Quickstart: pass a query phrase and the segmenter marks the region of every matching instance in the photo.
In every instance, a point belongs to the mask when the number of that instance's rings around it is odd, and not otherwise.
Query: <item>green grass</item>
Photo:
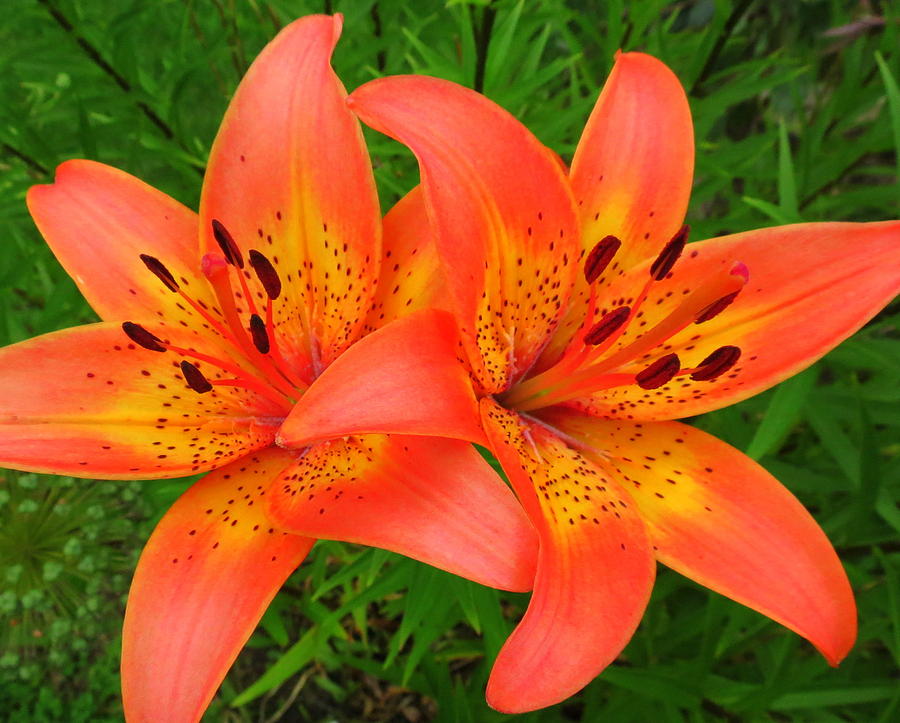
[[[897,216],[900,197],[900,11],[889,1],[867,3],[878,20],[867,23],[864,4],[831,0],[776,3],[749,0],[464,2],[229,0],[22,0],[6,8],[0,26],[0,208],[4,245],[0,257],[0,342],[9,343],[95,318],[41,241],[24,208],[27,187],[51,181],[54,166],[71,157],[87,157],[124,168],[195,208],[206,157],[228,98],[251,59],[285,21],[330,7],[347,15],[334,65],[349,89],[381,74],[421,72],[476,86],[516,115],[568,161],[617,48],[650,52],[672,67],[687,87],[696,124],[697,171],[689,218],[695,238],[794,221],[878,220]],[[663,569],[644,623],[619,661],[570,702],[516,719],[524,722],[593,721],[892,721],[900,714],[895,671],[900,659],[900,338],[900,307],[895,303],[851,340],[799,378],[746,402],[694,421],[759,459],[808,506],[837,547],[859,596],[860,642],[839,669],[830,669],[805,642],[764,618]],[[491,661],[528,598],[498,593],[385,552],[322,542],[278,597],[208,713],[209,720],[356,721],[493,721],[505,718],[485,708],[482,692]],[[92,664],[72,653],[53,661],[52,650],[70,650],[64,636],[48,646],[8,636],[9,666],[0,661],[0,699],[11,720],[117,720],[115,644],[130,565],[148,528],[185,484],[176,482],[137,484],[135,532],[112,542],[124,494],[99,483],[76,482],[91,494],[109,495],[93,541],[65,525],[54,533],[81,540],[85,549],[118,570],[98,588],[75,569],[31,586],[46,596],[69,584],[77,601],[99,596],[87,645],[102,656]],[[385,208],[417,182],[415,163],[401,146],[367,132]],[[46,477],[30,489],[8,474],[5,488],[38,503],[72,484]],[[25,557],[24,547],[0,549],[1,606]],[[42,601],[39,612],[48,626],[72,616],[64,604]],[[22,589],[0,612],[5,630],[23,617]],[[75,566],[59,551],[60,564]]]

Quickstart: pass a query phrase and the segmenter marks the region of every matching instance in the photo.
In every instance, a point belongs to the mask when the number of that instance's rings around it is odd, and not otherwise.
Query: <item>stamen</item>
[[[159,352],[165,352],[166,348],[163,344],[162,340],[141,326],[131,322],[123,322],[122,326],[123,330],[128,337],[137,344],[142,347],[149,350]]]
[[[735,346],[723,346],[714,351],[702,361],[690,376],[693,381],[711,381],[730,370],[737,362],[741,355],[741,351],[739,347]]]
[[[584,269],[585,278],[588,284],[592,284],[606,269],[611,262],[621,245],[621,241],[616,237],[612,235],[608,235],[596,244],[589,254],[585,262]]]
[[[145,265],[167,288],[173,292],[179,291],[179,286],[171,272],[156,258],[146,254],[140,254],[140,258]]]
[[[254,249],[249,252],[249,263],[255,272],[267,295],[270,300],[276,300],[281,293],[282,287],[280,278],[276,270],[267,257],[258,251]]]
[[[671,270],[683,251],[686,243],[690,228],[688,225],[684,225],[666,245],[651,266],[650,271],[651,277],[657,281],[664,279]]]
[[[191,389],[196,392],[201,394],[206,393],[212,390],[213,386],[196,366],[189,362],[183,360],[180,364],[181,370],[186,382]]]
[[[695,321],[696,324],[700,324],[710,320],[716,317],[723,311],[736,299],[740,292],[739,290],[722,297],[708,306],[699,313]]]
[[[628,319],[631,312],[631,308],[627,306],[622,306],[607,313],[602,317],[600,321],[591,328],[584,337],[584,343],[592,346],[596,346],[604,342],[624,324]]]
[[[242,254],[239,248],[231,234],[219,220],[213,219],[211,223],[214,236],[229,264],[236,266],[241,270],[244,266],[244,262]]]
[[[641,388],[649,390],[658,388],[666,384],[674,378],[680,370],[680,361],[677,355],[673,353],[661,357],[635,376],[635,381]]]
[[[252,340],[256,349],[262,354],[268,354],[270,350],[270,342],[265,323],[261,317],[257,314],[253,314],[250,319],[250,329]]]

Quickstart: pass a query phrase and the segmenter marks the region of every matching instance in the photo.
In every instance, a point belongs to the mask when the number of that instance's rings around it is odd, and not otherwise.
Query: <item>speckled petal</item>
[[[537,551],[537,535],[507,486],[471,445],[460,441],[396,435],[367,435],[318,444],[284,472],[272,489],[268,499],[270,515],[282,528],[309,536],[353,542],[392,550],[486,585],[516,591],[530,590],[533,583]]]
[[[180,368],[181,354],[150,351],[132,343],[118,324],[106,322],[47,334],[0,350],[0,463],[13,468],[93,478],[136,479],[182,476],[219,467],[245,454],[271,444],[288,406],[280,407],[253,391],[223,386],[201,396],[187,387]],[[147,325],[150,332],[183,348],[199,349],[222,356],[225,351],[206,345],[207,338],[194,331],[159,325]],[[199,362],[211,381],[228,375]]]
[[[488,682],[487,699],[491,706],[505,713],[521,713],[555,704],[580,690],[616,658],[634,633],[649,599],[656,569],[644,526],[630,497],[609,474],[593,464],[541,425],[526,422],[521,416],[498,407],[491,399],[483,399],[482,413],[492,448],[541,537],[533,597],[522,621],[501,649]]]
[[[345,105],[345,91],[330,66],[330,58],[341,31],[341,16],[309,15],[290,24],[260,53],[237,89],[212,148],[201,200],[201,249],[219,253],[211,222],[219,220],[245,255],[254,247],[269,258],[283,281],[283,291],[273,306],[279,346],[300,375],[310,378],[326,366],[358,337],[370,307],[379,271],[381,230],[379,206],[371,168],[359,125]],[[264,303],[263,290],[251,272],[244,271],[257,304]],[[238,306],[246,309],[247,301],[238,296]]]
[[[210,474],[190,487],[165,514],[141,554],[129,595],[123,632],[122,683],[125,716],[130,723],[192,723],[199,720],[231,665],[279,588],[304,558],[315,541],[276,530],[263,512],[265,490],[275,476],[295,458],[292,454],[275,448],[261,451]]]
[[[545,420],[586,445],[581,453],[618,477],[627,488],[638,507],[659,560],[696,581],[765,614],[811,641],[833,666],[846,656],[856,639],[856,610],[850,585],[836,553],[819,526],[795,497],[763,468],[732,447],[699,430],[676,422],[634,423],[595,419],[572,411],[556,409],[540,413]]]
[[[384,217],[383,262],[374,299],[366,324],[366,333],[380,328],[394,320],[421,309],[430,308],[450,309],[448,293],[441,270],[434,235],[429,223],[421,187],[417,186],[399,201]]]
[[[419,158],[426,205],[435,231],[444,273],[476,379],[487,394],[504,390],[531,365],[562,314],[572,286],[581,249],[572,196],[558,161],[516,119],[481,95],[450,82],[429,77],[403,76],[372,80],[350,96],[351,106],[366,123],[408,145]]]
[[[749,280],[732,304],[710,321],[691,325],[654,350],[640,357],[627,371],[638,371],[663,354],[677,353],[684,368],[695,367],[717,348],[733,344],[742,350],[737,365],[713,381],[695,381],[684,375],[657,389],[645,390],[634,385],[600,392],[575,404],[597,416],[639,420],[673,419],[699,414],[733,404],[768,388],[806,368],[859,329],[900,292],[900,221],[873,223],[812,223],[761,229],[688,245],[669,278],[654,284],[636,323],[630,326],[611,353],[648,332],[705,280],[741,261],[749,271]],[[616,281],[601,304],[601,312],[620,303],[630,303],[646,279],[646,267],[642,267]]]

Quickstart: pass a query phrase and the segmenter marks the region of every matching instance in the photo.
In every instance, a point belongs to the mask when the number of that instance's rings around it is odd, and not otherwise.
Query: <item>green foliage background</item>
[[[898,216],[900,148],[900,7],[889,1],[642,0],[450,0],[334,0],[18,0],[5,6],[0,23],[0,343],[12,342],[94,318],[41,240],[24,207],[26,188],[52,180],[53,168],[67,158],[85,157],[116,165],[196,207],[205,159],[230,94],[255,53],[290,19],[310,12],[341,11],[347,18],[334,64],[349,89],[381,74],[415,72],[442,76],[479,88],[523,120],[547,144],[568,160],[617,48],[650,52],[670,64],[689,90],[699,152],[690,220],[696,238],[793,221],[885,219]],[[900,656],[900,329],[900,307],[895,303],[851,340],[803,375],[745,403],[694,421],[757,458],[790,487],[813,512],[839,550],[859,598],[860,642],[839,669],[830,669],[805,642],[756,614],[662,569],[646,619],[619,661],[572,701],[517,721],[891,721],[900,718],[896,671]],[[382,551],[321,542],[278,597],[206,715],[209,721],[452,721],[480,723],[504,719],[483,703],[483,687],[492,660],[528,598],[495,592]],[[102,483],[8,473],[0,486],[0,706],[9,721],[120,721],[116,673],[118,632],[131,569],[152,525],[187,482]],[[415,164],[400,146],[368,133],[385,207],[416,182]]]

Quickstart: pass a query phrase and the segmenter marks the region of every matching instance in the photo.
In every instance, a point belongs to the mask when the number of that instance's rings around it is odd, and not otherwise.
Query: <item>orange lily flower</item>
[[[716,409],[754,395],[806,367],[870,320],[900,289],[900,222],[803,224],[742,233],[686,245],[688,230],[683,225],[693,174],[693,130],[686,96],[673,72],[651,56],[620,53],[577,148],[570,172],[515,119],[484,97],[447,81],[413,76],[375,79],[350,95],[351,106],[364,122],[409,146],[420,162],[422,189],[490,444],[541,538],[531,605],[496,659],[487,690],[488,703],[502,712],[524,712],[557,703],[581,689],[618,655],[635,631],[650,595],[657,561],[764,614],[810,640],[832,665],[845,657],[856,636],[855,600],[836,553],[812,517],[778,481],[742,453],[703,432],[672,420]],[[331,432],[340,432],[339,411],[310,395],[297,405],[308,420],[327,409]],[[290,515],[290,498],[280,493],[268,501],[274,515],[299,533],[307,529]]]
[[[489,585],[515,590],[530,590],[538,551],[535,533],[512,493],[468,442],[483,440],[475,396],[458,356],[453,316],[429,308],[437,255],[417,248],[429,234],[420,194],[406,197],[384,220],[384,244],[376,189],[359,124],[345,104],[346,93],[329,65],[341,28],[341,17],[310,16],[288,26],[259,56],[235,94],[211,152],[199,215],[122,171],[84,160],[61,165],[54,184],[31,188],[27,201],[36,223],[103,322],[53,333],[0,350],[0,463],[19,469],[95,478],[146,479],[213,471],[189,488],[161,520],[141,556],[129,596],[123,635],[122,679],[128,721],[197,721],[274,594],[305,557],[314,540],[284,532],[265,514],[268,487],[307,475],[302,501],[320,521],[319,536],[382,546]],[[292,443],[293,408],[326,368],[344,380],[329,392],[332,403],[354,414],[354,435],[312,445]],[[385,410],[393,410],[390,431],[379,426]],[[366,386],[355,377],[364,366]]]

